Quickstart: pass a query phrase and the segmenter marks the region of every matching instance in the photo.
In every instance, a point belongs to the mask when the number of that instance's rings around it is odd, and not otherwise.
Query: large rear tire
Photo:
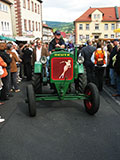
[[[32,78],[32,82],[34,89],[35,93],[38,94],[42,93],[42,75],[40,74],[34,74]]]
[[[77,80],[75,82],[75,89],[80,93],[84,93],[84,90],[87,84],[87,79],[86,72],[84,69],[84,73],[79,74]]]
[[[35,96],[33,87],[30,83],[30,85],[28,85],[26,89],[27,91],[27,97],[28,101],[27,99],[28,103],[29,111],[29,115],[32,117],[36,115],[36,109]]]
[[[93,115],[98,111],[100,104],[100,99],[99,92],[95,84],[91,83],[89,83],[85,88],[85,92],[84,90],[85,95],[91,96],[89,98],[84,100],[84,103],[86,111],[88,114]]]

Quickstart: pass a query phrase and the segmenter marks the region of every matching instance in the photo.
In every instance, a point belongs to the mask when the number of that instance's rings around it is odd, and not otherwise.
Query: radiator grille
[[[72,80],[73,78],[73,59],[70,57],[56,57],[58,58],[54,57],[56,58],[52,58],[51,63],[51,78],[54,80],[66,80],[64,79],[68,80]]]

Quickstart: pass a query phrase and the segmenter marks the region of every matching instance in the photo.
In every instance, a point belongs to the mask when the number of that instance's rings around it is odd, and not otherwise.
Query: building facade
[[[12,27],[11,12],[11,7],[12,3],[8,0],[1,0],[0,3],[0,35],[7,36],[8,37],[12,37],[13,33],[12,31]]]
[[[85,42],[89,39],[109,39],[120,38],[120,34],[114,32],[115,29],[120,28],[120,7],[109,7],[107,8],[89,8],[84,14],[74,21],[75,29],[75,40],[76,44],[80,44]]]
[[[53,37],[53,29],[47,25],[45,24],[43,24],[43,40],[44,44],[45,42],[49,43]]]
[[[42,1],[40,0],[14,0],[14,4],[12,8],[12,16],[13,28],[13,32],[14,36],[20,36],[32,38],[36,38],[38,37],[42,39]]]

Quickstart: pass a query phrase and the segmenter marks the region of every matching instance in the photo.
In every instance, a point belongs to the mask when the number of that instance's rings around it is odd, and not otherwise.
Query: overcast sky
[[[72,22],[79,17],[90,7],[94,8],[99,7],[109,7],[120,6],[120,0],[43,0],[43,20],[54,21],[68,22]]]

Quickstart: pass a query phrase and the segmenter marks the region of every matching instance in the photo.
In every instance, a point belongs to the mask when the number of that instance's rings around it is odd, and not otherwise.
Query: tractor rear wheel
[[[84,103],[86,111],[88,114],[93,115],[98,111],[100,104],[100,99],[99,92],[95,84],[91,83],[89,83],[85,88],[85,92],[84,90],[85,95],[90,96],[89,98],[84,100]]]
[[[35,93],[38,94],[42,93],[42,75],[40,74],[34,74],[32,79],[32,83],[34,88]]]
[[[26,89],[27,93],[27,98],[29,110],[29,115],[32,117],[36,115],[36,110],[35,97],[33,86],[31,85],[32,84],[28,85]]]
[[[87,84],[87,79],[86,72],[79,74],[77,79],[75,83],[75,88],[78,92],[83,93],[84,93],[84,90]]]

